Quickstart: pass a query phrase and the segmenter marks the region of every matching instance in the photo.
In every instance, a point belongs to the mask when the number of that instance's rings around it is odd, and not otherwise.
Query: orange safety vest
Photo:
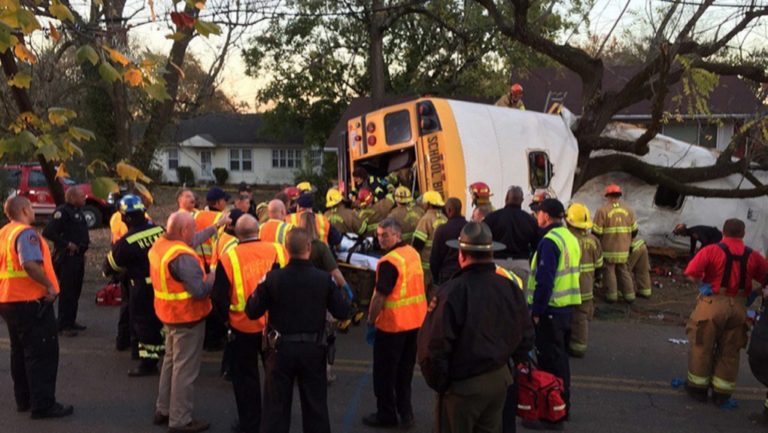
[[[193,217],[195,221],[197,231],[201,231],[217,223],[223,214],[220,212],[205,210],[193,212]],[[197,255],[206,263],[210,264],[213,253],[213,247],[220,234],[218,230],[212,237],[208,239],[197,247],[196,250]]]
[[[316,213],[315,216],[316,228],[318,236],[318,239],[328,245],[328,238],[331,224],[327,217],[320,213]],[[303,213],[308,211],[299,212],[287,215],[285,221],[293,226],[299,226],[300,217]]]
[[[266,320],[264,316],[257,320],[250,320],[245,313],[246,302],[263,278],[272,268],[276,262],[281,267],[285,266],[286,260],[286,252],[284,247],[277,243],[255,241],[241,244],[229,250],[221,259],[221,265],[224,269],[232,287],[229,311],[229,323],[236,330],[246,333],[255,333],[262,332],[265,326]]]
[[[259,240],[266,242],[274,242],[285,245],[287,234],[294,226],[292,224],[282,221],[273,219],[269,219],[259,227]]]
[[[211,272],[214,272],[217,265],[229,250],[234,247],[238,244],[238,240],[236,237],[229,234],[225,232],[223,232],[217,241],[214,248],[210,261],[210,266]]]
[[[168,324],[192,323],[204,319],[212,309],[210,298],[194,299],[190,293],[186,291],[182,283],[173,278],[169,269],[170,262],[184,253],[197,258],[201,272],[204,273],[203,264],[192,248],[182,241],[171,241],[164,236],[158,238],[148,253],[148,257],[150,264],[150,276],[154,291],[154,305],[157,315],[161,322]]]
[[[379,264],[389,262],[398,270],[398,277],[394,289],[385,300],[383,309],[375,321],[376,328],[382,331],[391,333],[408,331],[420,328],[426,315],[427,307],[424,285],[423,272],[419,253],[411,245],[404,245],[393,250],[380,259]]]
[[[0,303],[32,301],[42,298],[48,294],[46,288],[31,278],[23,268],[16,246],[18,236],[26,229],[33,227],[16,222],[10,222],[0,229],[0,238],[4,243],[3,248],[0,248]],[[59,284],[54,271],[50,251],[47,242],[35,231],[43,256],[43,268],[46,275],[52,284],[57,294],[59,293]]]

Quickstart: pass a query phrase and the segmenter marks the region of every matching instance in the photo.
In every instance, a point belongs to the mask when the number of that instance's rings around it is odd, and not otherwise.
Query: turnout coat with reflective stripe
[[[548,306],[558,308],[581,304],[580,283],[580,267],[581,253],[578,241],[566,227],[555,227],[547,232],[543,239],[548,239],[554,242],[560,253],[556,270],[553,289]],[[537,253],[533,258],[531,271],[527,287],[527,300],[529,304],[533,304],[533,295],[536,287]]]
[[[2,248],[0,248],[0,303],[31,301],[43,298],[47,293],[46,288],[31,278],[23,268],[16,246],[18,237],[23,231],[33,227],[15,222],[10,222],[0,229],[0,240],[2,240]],[[59,284],[53,268],[50,250],[46,241],[35,231],[42,252],[43,260],[43,268],[47,277],[53,285],[55,293],[59,293]]]
[[[229,315],[229,323],[236,330],[246,333],[257,333],[263,331],[267,318],[263,316],[257,320],[250,320],[245,313],[246,302],[263,278],[273,267],[276,262],[282,268],[286,263],[286,252],[283,246],[277,243],[258,241],[248,241],[229,250],[221,259],[220,264],[224,269],[231,285]]]
[[[602,245],[604,260],[609,263],[627,263],[629,256],[630,248],[632,241],[632,232],[638,230],[638,226],[634,212],[624,203],[620,201],[606,204],[596,212],[592,232],[600,237]]]
[[[389,262],[398,270],[398,278],[392,292],[386,297],[384,306],[375,323],[376,328],[382,331],[391,333],[408,331],[420,328],[426,315],[427,308],[422,269],[418,252],[411,245],[404,245],[394,249],[380,259],[379,264]]]
[[[210,298],[194,299],[190,293],[186,291],[182,283],[173,278],[168,265],[178,256],[186,254],[196,258],[200,267],[201,273],[205,274],[203,264],[193,249],[183,242],[169,240],[165,237],[161,237],[154,244],[148,254],[150,265],[150,276],[155,295],[154,304],[157,316],[164,324],[179,324],[196,322],[206,317],[212,309]]]

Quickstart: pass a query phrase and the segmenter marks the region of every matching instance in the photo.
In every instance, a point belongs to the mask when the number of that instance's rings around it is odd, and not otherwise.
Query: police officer
[[[346,319],[350,313],[349,304],[344,298],[341,291],[327,272],[314,268],[309,259],[311,251],[311,239],[304,229],[294,228],[287,236],[287,248],[290,260],[285,268],[269,272],[247,302],[246,313],[251,320],[258,319],[268,312],[267,335],[268,346],[265,373],[265,390],[261,433],[283,433],[289,431],[294,382],[299,378],[298,384],[301,397],[304,433],[330,433],[330,425],[327,405],[326,346],[325,330],[326,310],[339,320]]]
[[[373,345],[373,378],[374,392],[377,399],[377,411],[363,418],[363,424],[373,427],[393,427],[398,425],[398,414],[401,427],[412,427],[414,422],[411,398],[411,385],[416,357],[417,335],[425,317],[427,308],[423,272],[419,262],[419,253],[411,246],[402,241],[400,227],[395,219],[386,219],[377,226],[377,236],[380,246],[388,252],[379,261],[377,267],[375,291],[370,301],[368,322],[369,332],[375,330]]]
[[[282,245],[277,243],[258,241],[259,226],[257,221],[250,213],[238,218],[235,224],[235,232],[239,243],[222,255],[217,267],[214,286],[211,296],[215,311],[227,322],[230,331],[226,353],[229,357],[228,366],[233,385],[239,420],[235,427],[238,432],[249,433],[258,433],[261,419],[261,389],[258,365],[258,361],[262,345],[262,334],[265,324],[265,319],[249,320],[245,314],[245,302],[267,272],[285,265],[286,254]]]
[[[61,293],[59,298],[58,319],[59,331],[67,336],[76,336],[78,331],[82,331],[87,328],[77,322],[78,302],[82,289],[85,264],[85,253],[90,243],[87,223],[81,210],[85,203],[85,194],[79,187],[73,186],[66,191],[65,196],[66,203],[56,208],[51,219],[43,231],[43,236],[54,243],[53,261],[56,274],[61,286]]]
[[[155,314],[153,289],[150,278],[150,267],[147,254],[158,237],[164,233],[164,229],[147,220],[145,214],[146,209],[140,198],[134,195],[126,195],[120,200],[119,211],[128,229],[127,233],[114,244],[104,263],[104,275],[124,275],[124,279],[129,291],[129,310],[130,326],[138,341],[139,365],[128,372],[129,376],[134,377],[154,375],[158,373],[157,365],[164,348],[161,332],[162,324]]]
[[[30,225],[34,222],[34,212],[28,199],[19,195],[5,201],[4,212],[10,222],[0,229],[0,315],[7,326],[10,339],[11,373],[14,384],[14,394],[17,412],[31,411],[31,419],[69,416],[73,413],[73,406],[56,403],[55,394],[59,349],[56,333],[56,324],[52,304],[59,293],[59,285],[54,271],[50,252],[47,244]]]
[[[537,360],[541,369],[563,379],[564,383],[563,397],[566,403],[566,411],[570,409],[570,369],[567,351],[570,344],[572,308],[581,304],[580,285],[579,286],[581,253],[578,241],[561,222],[566,212],[561,202],[556,199],[544,199],[539,206],[537,213],[537,221],[542,230],[543,237],[533,258],[531,271],[526,290],[535,329],[535,341]],[[537,424],[524,421],[523,425],[528,428],[537,428]],[[554,426],[545,426],[559,429],[563,426],[561,421]]]

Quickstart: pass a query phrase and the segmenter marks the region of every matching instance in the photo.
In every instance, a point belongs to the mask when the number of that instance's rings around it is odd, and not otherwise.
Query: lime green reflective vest
[[[553,291],[548,304],[549,306],[557,308],[581,304],[581,297],[579,284],[581,252],[577,238],[565,227],[557,227],[550,230],[543,238],[553,241],[560,252],[558,264],[555,275]],[[536,285],[535,279],[537,264],[537,254],[534,254],[531,270],[528,281],[527,292],[527,304],[533,304],[533,295]]]

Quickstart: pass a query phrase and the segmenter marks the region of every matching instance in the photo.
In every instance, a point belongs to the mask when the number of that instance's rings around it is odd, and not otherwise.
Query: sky
[[[579,32],[572,35],[561,36],[573,44],[589,32],[596,35],[606,35],[613,30],[612,36],[621,38],[624,31],[632,28],[642,19],[648,16],[648,0],[596,0],[594,6],[589,12],[590,22],[588,29],[583,25]],[[256,106],[255,99],[259,90],[265,83],[267,79],[250,77],[245,74],[245,66],[241,54],[242,48],[247,47],[249,36],[255,35],[265,29],[262,23],[249,27],[244,36],[233,48],[222,73],[222,90],[236,102],[246,102],[249,106],[249,111],[256,111],[263,107]],[[131,22],[137,25],[130,33],[132,44],[141,47],[147,47],[156,52],[169,53],[172,42],[164,37],[173,32],[165,21],[159,20],[151,23],[148,3],[152,0],[129,0],[125,16],[132,16]],[[211,36],[210,38],[195,37],[188,50],[201,60],[205,68],[211,63],[222,42],[222,37]],[[717,24],[718,19],[727,20],[729,15],[734,9],[727,5],[738,4],[742,0],[717,0],[715,4],[725,5],[714,10],[713,26]],[[748,39],[751,44],[765,44],[768,40],[768,33],[764,27],[749,33]],[[263,3],[277,3],[282,0],[208,0],[208,4]],[[156,14],[160,17],[167,17],[170,10],[171,0],[154,0]],[[72,0],[73,6],[78,10],[85,13],[90,0]],[[668,4],[665,0],[653,0],[650,7],[658,7]],[[688,0],[693,3],[699,0]]]

